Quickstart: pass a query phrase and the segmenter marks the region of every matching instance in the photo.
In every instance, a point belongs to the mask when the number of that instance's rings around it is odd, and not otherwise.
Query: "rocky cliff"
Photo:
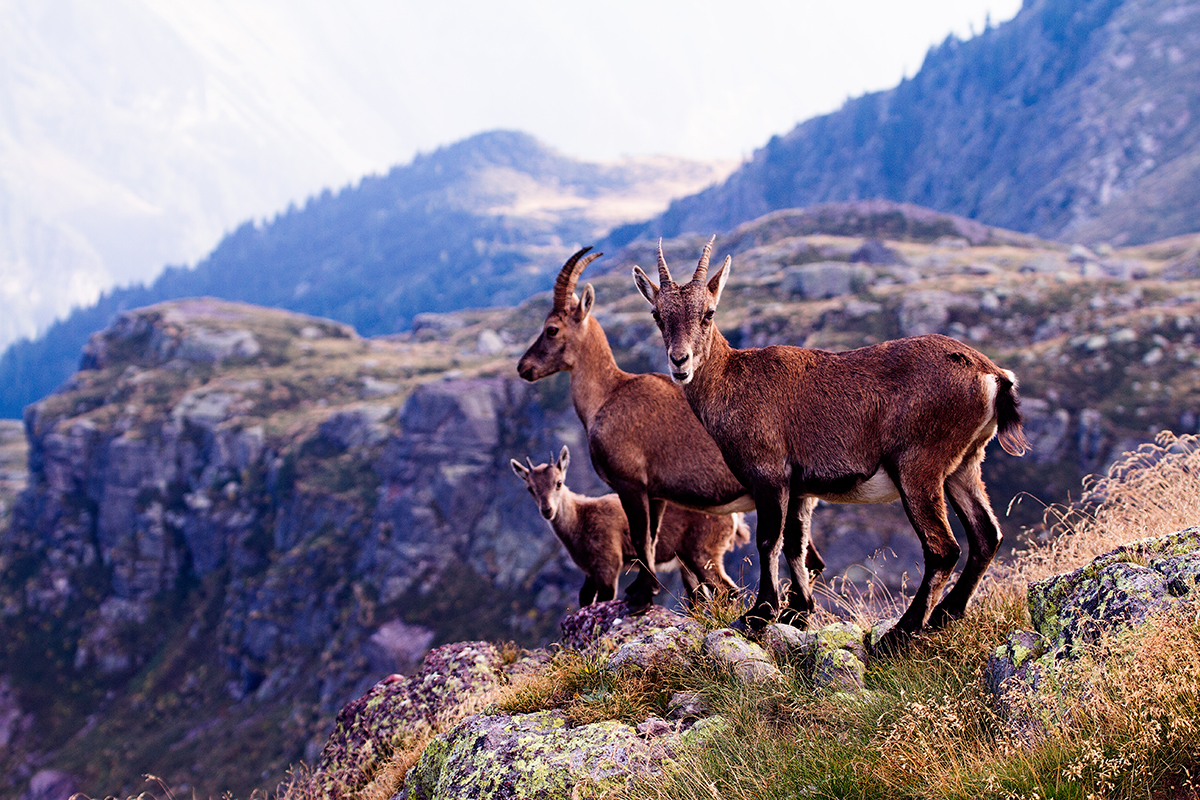
[[[143,772],[163,776],[177,795],[275,786],[288,764],[316,760],[343,705],[389,673],[413,674],[431,646],[474,639],[544,645],[574,598],[581,578],[507,467],[510,456],[544,458],[564,444],[586,451],[563,376],[530,386],[514,376],[514,361],[540,325],[549,301],[542,295],[514,308],[422,316],[407,335],[367,339],[332,321],[210,299],[178,301],[127,312],[88,342],[81,369],[66,386],[28,409],[29,480],[0,544],[0,755],[11,792],[56,775],[94,796],[136,791]],[[1195,431],[1200,413],[1198,243],[1191,238],[1120,251],[1067,248],[912,207],[875,203],[771,214],[718,239],[718,254],[734,253],[734,267],[718,322],[734,344],[791,343],[842,349],[901,335],[937,331],[965,339],[1020,375],[1032,454],[1020,460],[998,455],[985,464],[995,507],[1025,496],[1005,525],[1008,533],[1078,487],[1080,478],[1165,427]],[[880,588],[898,591],[920,566],[919,548],[900,507],[894,505],[819,508],[813,526],[832,580],[876,574]],[[662,360],[661,338],[627,275],[630,262],[654,263],[650,244],[595,263],[596,311],[626,369],[651,370]],[[686,237],[664,243],[672,265],[686,271],[702,242]],[[571,487],[595,494],[602,490],[582,457],[571,464]],[[735,579],[755,574],[730,560]]]

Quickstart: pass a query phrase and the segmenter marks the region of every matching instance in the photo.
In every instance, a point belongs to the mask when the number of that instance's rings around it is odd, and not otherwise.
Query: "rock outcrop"
[[[1090,647],[1107,634],[1117,634],[1181,607],[1200,608],[1200,528],[1193,527],[1162,537],[1140,540],[1123,545],[1070,573],[1051,577],[1029,585],[1028,602],[1034,630],[1014,631],[989,658],[984,677],[997,710],[1018,738],[1030,742],[1043,734],[1058,710],[1070,706],[1058,674],[1078,658],[1104,658],[1103,652]]]

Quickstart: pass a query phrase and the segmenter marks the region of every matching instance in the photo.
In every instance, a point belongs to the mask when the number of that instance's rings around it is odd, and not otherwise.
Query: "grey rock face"
[[[345,706],[339,714],[336,727],[321,755],[315,777],[323,793],[338,795],[361,788],[373,772],[395,748],[423,732],[430,731],[438,721],[453,717],[457,710],[467,708],[501,685],[500,657],[494,646],[485,642],[465,642],[437,648],[428,654],[420,671],[409,679],[394,675],[375,685],[367,694]]]
[[[749,683],[765,683],[783,680],[783,676],[762,647],[748,640],[732,629],[720,629],[709,633],[704,640],[704,654],[722,669],[729,671],[740,680]]]
[[[699,743],[719,729],[719,722],[699,723],[681,734],[673,732],[675,726],[644,724],[645,734],[621,722],[607,721],[570,728],[561,712],[549,711],[522,715],[472,716],[446,733],[435,738],[406,777],[402,796],[410,800],[448,800],[470,797],[506,799],[541,798],[548,800],[571,800],[582,792],[589,797],[623,788],[633,777],[657,774],[682,745]]]
[[[339,707],[391,671],[410,669],[431,643],[487,635],[531,644],[550,639],[568,598],[576,595],[581,577],[507,468],[509,457],[561,447],[560,431],[579,428],[572,408],[545,409],[536,390],[514,376],[408,384],[406,398],[362,403],[353,358],[389,353],[387,343],[367,347],[344,326],[285,313],[205,300],[129,312],[92,340],[85,369],[72,385],[27,409],[31,480],[12,508],[12,525],[0,542],[0,558],[23,565],[20,580],[3,587],[4,618],[36,626],[41,619],[60,626],[69,645],[46,669],[120,684],[155,655],[172,623],[192,613],[176,606],[192,587],[221,580],[218,608],[196,635],[206,637],[230,705],[248,700],[296,706],[295,747],[325,740]],[[312,378],[287,359],[313,359],[331,347],[349,374]],[[599,487],[585,458],[575,480],[585,492]],[[195,324],[193,312],[224,320],[236,335],[224,336],[218,323]]]
[[[1131,542],[1094,559],[1091,563],[1068,574],[1053,576],[1030,585],[1028,594],[1031,617],[1036,631],[1015,631],[989,658],[983,677],[996,709],[1019,741],[1035,742],[1060,715],[1069,713],[1070,703],[1062,695],[1057,676],[1060,666],[1078,658],[1082,650],[1106,632],[1119,632],[1145,622],[1150,616],[1196,600],[1196,569],[1200,562],[1200,528],[1188,528],[1170,535]]]

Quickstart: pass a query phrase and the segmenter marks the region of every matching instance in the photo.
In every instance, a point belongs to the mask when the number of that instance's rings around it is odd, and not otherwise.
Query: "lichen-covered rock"
[[[1063,665],[1078,659],[1083,651],[1096,658],[1104,655],[1086,648],[1107,631],[1118,632],[1142,623],[1159,612],[1193,601],[1200,558],[1200,528],[1193,527],[1162,537],[1139,540],[1114,549],[1073,572],[1055,576],[1031,584],[1027,594],[1034,631],[1016,631],[990,656],[984,672],[984,683],[992,696],[994,706],[1016,738],[1029,743],[1040,738],[1049,727],[1070,716],[1072,704],[1061,679]]]
[[[1172,555],[1151,560],[1149,566],[1167,579],[1170,592],[1177,597],[1186,597],[1191,600],[1200,599],[1200,592],[1196,592],[1200,584],[1200,549],[1185,553]]]
[[[864,688],[866,667],[864,661],[848,649],[841,648],[819,650],[813,672],[814,687],[824,690],[838,692],[854,692]]]
[[[436,648],[427,655],[420,671],[411,677],[392,676],[377,684],[367,694],[345,706],[338,716],[335,730],[322,752],[314,777],[325,794],[337,796],[362,786],[382,761],[408,738],[436,729],[437,724],[451,721],[459,714],[472,710],[488,693],[501,685],[500,654],[493,645],[485,642],[463,642]]]
[[[867,655],[864,641],[867,634],[854,623],[838,622],[814,631],[799,631],[787,625],[770,625],[763,631],[763,643],[778,661],[791,664],[812,680],[815,687],[822,690],[855,692],[864,688]]]
[[[698,656],[701,642],[700,626],[691,620],[683,619],[678,627],[653,628],[619,644],[610,656],[606,664],[607,669],[614,671],[629,667],[664,670],[682,669]],[[614,636],[611,631],[606,637]]]
[[[712,735],[719,722],[700,724],[678,734],[672,725],[653,726],[655,735],[643,736],[632,726],[612,720],[570,728],[564,714],[554,710],[524,715],[472,716],[434,739],[407,775],[402,796],[410,800],[458,800],[464,798],[564,800],[605,795],[626,785],[632,778],[656,774],[681,746],[692,745]]]
[[[811,655],[811,650],[816,638],[816,631],[801,630],[791,625],[772,623],[765,627],[760,636],[760,643],[777,663],[797,663]]]
[[[721,668],[729,671],[741,681],[749,683],[763,683],[779,681],[784,677],[761,646],[747,640],[739,632],[726,628],[710,632],[704,639],[704,654]]]
[[[1050,640],[1054,648],[1071,648],[1081,643],[1095,641],[1101,629],[1139,623],[1152,613],[1168,608],[1176,602],[1170,583],[1172,579],[1183,585],[1187,579],[1185,569],[1189,553],[1177,550],[1188,543],[1200,546],[1191,529],[1158,540],[1144,540],[1126,545],[1099,557],[1089,564],[1071,573],[1051,577],[1030,585],[1028,593],[1031,616],[1035,629]],[[1146,560],[1175,569],[1170,578],[1152,567],[1142,565]]]
[[[898,617],[876,621],[872,626],[871,629],[867,634],[865,643],[869,652],[875,652],[886,634],[894,628],[899,621]]]
[[[709,713],[707,705],[699,693],[688,691],[674,693],[668,702],[667,715],[669,719],[687,721],[704,718]]]
[[[1030,584],[1028,599],[1034,627],[1058,646],[1072,644],[1083,632],[1080,627],[1095,626],[1080,621],[1084,616],[1132,624],[1144,619],[1147,614],[1170,605],[1173,597],[1187,594],[1196,584],[1200,558],[1200,527],[1191,527],[1168,535],[1130,542],[1098,557],[1088,564],[1070,573],[1055,576]],[[1084,635],[1084,640],[1094,637],[1094,633]]]
[[[688,619],[661,606],[654,605],[634,613],[628,603],[623,600],[614,600],[592,604],[564,617],[560,624],[561,632],[560,642],[563,647],[580,650],[612,649],[622,641],[632,638],[647,630],[677,627]]]

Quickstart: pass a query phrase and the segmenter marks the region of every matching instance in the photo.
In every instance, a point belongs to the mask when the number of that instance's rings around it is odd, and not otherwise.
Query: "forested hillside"
[[[839,111],[804,122],[785,135],[775,137],[725,183],[673,204],[664,215],[644,226],[631,226],[617,234],[622,242],[637,237],[724,230],[775,209],[808,206],[818,202],[882,198],[910,202],[997,225],[1070,242],[1136,244],[1200,230],[1200,67],[1200,7],[1174,0],[1029,0],[1014,19],[965,42],[950,38],[929,53],[920,71],[893,89],[852,99]]]

